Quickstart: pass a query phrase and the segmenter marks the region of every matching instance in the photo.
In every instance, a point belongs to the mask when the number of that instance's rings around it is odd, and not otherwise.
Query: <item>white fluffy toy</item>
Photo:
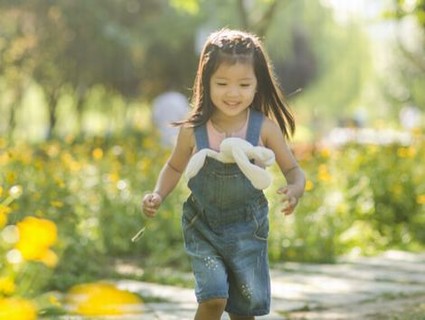
[[[193,155],[188,164],[185,174],[187,179],[190,179],[196,175],[203,166],[206,158],[208,156],[224,163],[236,163],[240,169],[256,189],[262,190],[270,186],[272,179],[271,175],[263,168],[273,164],[275,160],[275,156],[272,150],[266,148],[261,146],[254,146],[247,141],[240,138],[225,138],[220,145],[220,153],[211,149],[202,149]],[[249,161],[254,160],[255,165]]]

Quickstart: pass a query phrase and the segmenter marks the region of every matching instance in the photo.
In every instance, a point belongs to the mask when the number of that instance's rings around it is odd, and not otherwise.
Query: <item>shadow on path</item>
[[[396,251],[389,251],[384,254],[376,257],[364,258],[341,258],[337,264],[319,264],[284,263],[274,266],[271,272],[272,278],[272,312],[267,316],[256,318],[269,320],[286,319],[311,319],[315,320],[326,319],[357,319],[374,319],[378,320],[391,319],[413,320],[420,319],[425,320],[425,253],[418,254]],[[151,301],[155,299],[160,302],[145,303],[143,316],[135,317],[120,317],[120,319],[144,319],[181,320],[192,319],[197,306],[192,289],[182,288],[128,280],[117,281],[118,287],[137,293]],[[223,315],[223,320],[228,318]]]

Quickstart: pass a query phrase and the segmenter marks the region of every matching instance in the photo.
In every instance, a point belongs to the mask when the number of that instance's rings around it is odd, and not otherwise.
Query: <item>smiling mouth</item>
[[[240,103],[238,102],[226,102],[228,101],[224,102],[227,106],[234,107],[238,106]]]

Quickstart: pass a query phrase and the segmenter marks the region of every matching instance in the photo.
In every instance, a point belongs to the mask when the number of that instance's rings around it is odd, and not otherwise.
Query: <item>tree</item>
[[[24,95],[31,81],[31,71],[33,64],[30,59],[32,50],[36,44],[34,39],[27,29],[22,27],[27,17],[23,16],[17,10],[12,10],[2,14],[2,19],[0,19],[0,59],[2,62],[0,65],[0,73],[2,76],[2,104],[1,109],[3,125],[10,135],[16,127],[16,114],[21,104]]]
[[[88,93],[94,86],[102,86],[107,90],[129,98],[139,96],[142,88],[141,84],[146,52],[143,43],[143,28],[140,23],[149,17],[162,15],[163,3],[151,0],[127,1],[101,0],[87,1],[81,0],[71,1],[61,0],[53,2],[38,0],[31,0],[23,2],[13,2],[2,0],[0,4],[1,15],[15,17],[4,22],[7,38],[19,48],[25,43],[23,53],[13,59],[5,60],[7,64],[0,71],[4,78],[12,79],[6,70],[18,69],[36,82],[43,90],[49,111],[49,121],[48,136],[52,135],[57,121],[56,114],[59,99],[65,91],[71,91],[77,113],[81,118],[82,110]],[[8,55],[13,47],[5,46],[2,55]],[[13,118],[15,107],[11,109]]]
[[[0,43],[0,53],[4,62],[0,67],[0,80],[8,84],[10,92],[16,91],[13,106],[6,110],[13,114],[19,104],[19,92],[24,92],[29,84],[35,83],[42,89],[49,112],[49,136],[53,135],[58,122],[58,108],[64,96],[70,101],[77,117],[81,119],[90,102],[90,95],[94,92],[101,94],[102,112],[108,114],[111,97],[119,97],[125,104],[133,99],[149,102],[153,97],[172,86],[184,91],[192,86],[199,53],[195,50],[198,30],[204,28],[209,31],[225,26],[253,31],[263,37],[285,91],[289,94],[299,88],[306,89],[328,75],[322,72],[336,62],[330,61],[329,56],[339,56],[326,47],[330,42],[323,33],[324,28],[329,29],[336,26],[323,25],[323,19],[327,15],[318,0],[235,0],[231,1],[219,0],[210,1],[198,0],[60,0],[54,1],[36,0],[18,1],[0,0],[1,34],[4,41]],[[340,107],[341,100],[351,99],[357,92],[348,91],[347,95],[337,101],[339,93],[331,96],[335,99],[330,108]],[[331,37],[338,46],[338,35]],[[321,35],[312,37],[313,33]]]
[[[401,60],[398,65],[398,70],[399,84],[409,93],[400,97],[394,96],[391,91],[387,93],[401,104],[411,104],[425,111],[425,93],[423,89],[425,85],[425,0],[410,1],[402,0],[394,0],[395,10],[388,14],[389,18],[394,18],[400,21],[413,18],[418,27],[415,36],[415,46],[408,46],[405,38],[413,35],[404,33],[398,33],[397,46],[400,52]]]
[[[3,16],[14,17],[2,22],[7,40],[17,46],[3,46],[2,55],[6,56],[12,52],[10,48],[25,48],[16,59],[4,59],[7,63],[0,71],[3,78],[15,83],[17,79],[11,76],[11,70],[18,70],[21,75],[19,82],[23,86],[12,86],[16,94],[10,112],[11,123],[13,124],[15,111],[20,102],[18,97],[25,91],[24,74],[42,88],[49,113],[48,137],[53,135],[57,120],[57,110],[61,97],[65,94],[71,96],[80,123],[89,93],[96,87],[101,87],[109,94],[113,93],[128,99],[150,99],[170,86],[185,90],[191,86],[197,61],[194,32],[209,13],[202,10],[203,1],[191,0],[187,1],[175,0],[163,1],[147,0],[95,0],[91,1],[79,0],[72,1],[60,0],[52,2],[40,0],[14,1],[0,0],[0,11]],[[256,12],[264,7],[264,13],[254,20],[252,11],[248,10],[246,1],[226,2],[225,9],[237,5],[242,23],[241,27],[257,29],[260,34],[265,33],[272,20],[278,1],[263,1],[256,3]]]

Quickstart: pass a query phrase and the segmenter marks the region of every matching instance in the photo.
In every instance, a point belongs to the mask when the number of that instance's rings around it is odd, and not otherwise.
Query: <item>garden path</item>
[[[326,319],[408,319],[404,317],[395,317],[401,312],[410,312],[414,310],[422,314],[420,319],[425,319],[425,253],[418,254],[396,251],[389,251],[377,257],[341,258],[337,264],[323,264],[285,263],[274,266],[271,272],[272,278],[272,311],[268,316],[258,317],[257,320],[311,319],[315,320]],[[193,290],[142,282],[127,280],[117,282],[120,288],[136,292],[144,296],[154,297],[167,302],[145,303],[143,316],[120,317],[120,319],[169,320],[180,320],[193,319],[193,315],[196,309],[196,302],[193,295]],[[228,318],[223,315],[223,320]]]

